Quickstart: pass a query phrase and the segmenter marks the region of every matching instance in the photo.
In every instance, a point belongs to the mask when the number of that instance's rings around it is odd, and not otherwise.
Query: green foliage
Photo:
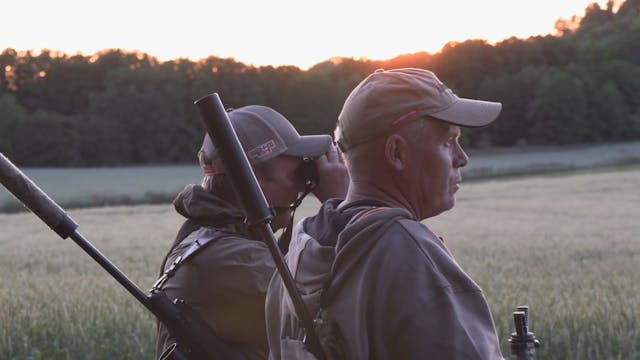
[[[547,143],[554,140],[561,144],[574,143],[584,141],[588,126],[586,122],[587,112],[587,101],[583,81],[568,72],[558,69],[552,69],[545,72],[537,87],[534,100],[530,105],[527,115],[529,121],[532,125],[531,134],[532,138],[541,143]]]
[[[0,152],[7,154],[13,154],[16,146],[16,130],[27,116],[25,109],[17,103],[14,95],[0,90]]]
[[[145,69],[120,69],[110,72],[105,81],[105,90],[90,97],[89,113],[82,142],[83,154],[88,162],[92,159],[98,159],[99,164],[118,165],[117,161],[125,161],[129,163],[174,162],[184,161],[187,154],[191,160],[195,153],[188,154],[181,146],[188,142],[197,124],[190,123],[185,110],[191,104],[183,98],[182,93],[174,90],[182,81],[174,71],[165,71],[165,66],[157,70]]]
[[[67,116],[56,113],[49,113],[37,111],[25,119],[17,126],[14,134],[15,138],[20,140],[15,146],[14,157],[16,163],[25,166],[53,166],[72,165],[77,163],[77,157],[79,153],[76,147],[78,143],[77,134],[75,131],[77,118],[71,116]]]
[[[479,90],[479,97],[484,98],[500,99],[503,104],[503,108],[499,120],[489,127],[477,130],[478,136],[485,133],[491,139],[493,144],[502,146],[509,145],[525,145],[531,142],[530,130],[531,126],[531,119],[524,115],[529,111],[531,100],[536,98],[536,89],[545,70],[539,67],[529,66],[512,75],[504,74],[485,80]],[[463,132],[464,135],[470,132]]]
[[[329,61],[318,64],[300,76],[292,79],[285,88],[284,101],[281,111],[292,120],[301,133],[313,134],[323,133],[332,134],[343,103],[351,90],[367,75],[374,70],[368,62],[359,62],[346,59],[338,62]]]
[[[626,0],[615,12],[612,2],[602,9],[598,3],[590,4],[582,18],[572,20],[575,26],[561,27],[561,36],[538,36],[525,39],[509,38],[493,46],[481,39],[449,43],[437,54],[418,53],[402,55],[390,60],[378,61],[335,58],[320,63],[305,72],[295,67],[249,66],[228,58],[209,57],[195,62],[185,59],[163,62],[143,53],[110,49],[88,56],[59,54],[45,50],[38,54],[5,49],[0,55],[0,147],[10,157],[30,165],[102,166],[159,163],[193,163],[204,134],[194,100],[213,92],[219,92],[226,106],[235,108],[250,104],[260,104],[273,107],[290,119],[302,134],[332,133],[343,103],[353,87],[376,68],[417,67],[432,70],[460,96],[503,102],[503,111],[499,120],[488,128],[463,133],[465,143],[475,147],[524,144],[557,144],[622,141],[640,138],[640,5],[638,0]],[[45,139],[39,129],[56,139]],[[46,150],[38,149],[38,143],[47,145]]]

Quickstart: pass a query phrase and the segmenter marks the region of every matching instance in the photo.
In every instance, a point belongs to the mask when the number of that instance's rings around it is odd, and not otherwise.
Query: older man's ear
[[[384,153],[386,162],[392,169],[397,171],[401,171],[405,170],[408,164],[409,158],[409,143],[405,138],[398,134],[391,134],[386,140],[384,146],[385,146]]]

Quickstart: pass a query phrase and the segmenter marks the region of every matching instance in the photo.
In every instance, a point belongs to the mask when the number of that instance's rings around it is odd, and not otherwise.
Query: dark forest
[[[271,106],[289,118],[302,134],[332,132],[343,101],[357,83],[377,68],[419,67],[431,70],[460,96],[503,102],[503,112],[493,126],[463,133],[463,143],[471,149],[498,146],[553,145],[624,141],[640,138],[640,0],[628,0],[615,10],[611,4],[604,8],[593,2],[582,16],[556,22],[557,34],[524,39],[510,38],[496,44],[475,40],[448,44],[437,54],[422,53],[408,54],[382,61],[336,57],[305,70],[290,66],[249,66],[230,58],[210,57],[196,61],[185,59],[161,62],[149,54],[110,49],[88,56],[63,54],[45,50],[35,53],[4,49],[0,54],[0,151],[20,166],[112,166],[146,164],[193,163],[204,132],[193,100],[217,91],[227,107],[257,104]]]

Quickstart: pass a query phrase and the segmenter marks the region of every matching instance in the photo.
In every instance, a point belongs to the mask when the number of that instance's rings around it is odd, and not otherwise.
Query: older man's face
[[[462,179],[460,169],[468,163],[468,157],[459,144],[460,128],[434,119],[426,119],[419,134],[411,136],[411,159],[408,177],[409,187],[413,193],[409,195],[412,206],[416,212],[416,216],[420,219],[425,219],[439,214],[444,211],[451,209],[455,204],[455,195],[459,188]]]

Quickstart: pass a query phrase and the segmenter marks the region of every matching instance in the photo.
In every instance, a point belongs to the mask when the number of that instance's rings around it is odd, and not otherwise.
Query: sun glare
[[[201,0],[187,0],[179,6],[163,2],[153,3],[119,0],[94,8],[79,0],[61,0],[54,3],[42,0],[29,2],[12,2],[3,8],[13,14],[29,13],[33,15],[29,22],[18,16],[6,16],[0,26],[0,49],[33,50],[47,49],[90,55],[105,49],[119,48],[128,51],[142,51],[161,60],[184,58],[196,60],[210,56],[227,57],[252,65],[294,65],[305,68],[334,57],[388,59],[403,54],[421,52],[437,53],[449,41],[459,42],[469,39],[485,39],[491,44],[513,36],[522,38],[553,33],[556,20],[582,14],[591,0],[540,0],[536,2],[455,0],[444,2],[397,0],[391,3],[374,0],[326,0],[321,3],[302,4],[293,0],[265,1],[212,2]],[[597,1],[603,8],[607,1]]]

